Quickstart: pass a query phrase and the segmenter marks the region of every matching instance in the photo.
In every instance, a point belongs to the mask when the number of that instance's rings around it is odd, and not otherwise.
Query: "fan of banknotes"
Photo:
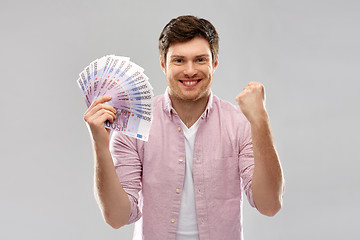
[[[88,108],[94,100],[104,95],[109,95],[113,98],[107,103],[113,106],[116,110],[116,118],[113,123],[105,122],[105,127],[117,131],[119,131],[129,136],[146,141],[148,140],[149,133],[152,121],[152,111],[153,89],[148,80],[148,77],[143,73],[144,69],[132,62],[126,57],[111,55],[107,55],[90,63],[79,75],[78,84],[84,96]]]

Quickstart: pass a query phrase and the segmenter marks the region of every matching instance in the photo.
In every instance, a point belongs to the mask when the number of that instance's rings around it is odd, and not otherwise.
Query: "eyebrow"
[[[211,56],[208,54],[201,54],[194,57],[198,58],[201,57],[205,57],[209,58]],[[180,55],[173,55],[170,57],[171,59],[176,58],[183,58],[186,56]]]
[[[202,54],[195,57],[207,57],[207,58],[211,56],[208,54]]]
[[[174,55],[170,56],[170,58],[184,58],[184,56],[178,55]]]

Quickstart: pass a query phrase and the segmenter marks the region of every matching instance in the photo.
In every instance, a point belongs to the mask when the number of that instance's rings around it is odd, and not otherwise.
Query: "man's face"
[[[212,83],[212,76],[218,64],[218,59],[213,65],[211,52],[209,44],[204,38],[197,37],[187,42],[181,43],[176,43],[171,45],[168,50],[166,60],[166,65],[161,58],[161,66],[166,76],[168,85],[170,89],[169,93],[171,98],[184,101],[195,101],[209,96],[211,83]]]

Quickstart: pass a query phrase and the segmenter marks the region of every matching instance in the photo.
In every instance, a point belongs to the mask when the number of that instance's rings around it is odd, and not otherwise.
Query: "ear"
[[[160,65],[162,70],[165,75],[166,73],[166,66],[162,57],[161,55],[160,57]]]
[[[213,65],[213,73],[214,73],[219,63],[219,57],[217,54],[216,59],[216,60]]]

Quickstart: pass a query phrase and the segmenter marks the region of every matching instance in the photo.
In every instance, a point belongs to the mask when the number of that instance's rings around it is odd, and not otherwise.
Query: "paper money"
[[[112,123],[105,121],[105,127],[122,133],[135,138],[147,141],[149,134],[153,117],[153,90],[148,77],[143,73],[144,69],[129,60],[131,58],[112,55],[107,55],[90,63],[79,75],[77,82],[81,91],[84,96],[87,107],[89,107],[95,99],[105,95],[109,95],[113,97],[107,104],[112,105],[116,110],[116,120]]]

